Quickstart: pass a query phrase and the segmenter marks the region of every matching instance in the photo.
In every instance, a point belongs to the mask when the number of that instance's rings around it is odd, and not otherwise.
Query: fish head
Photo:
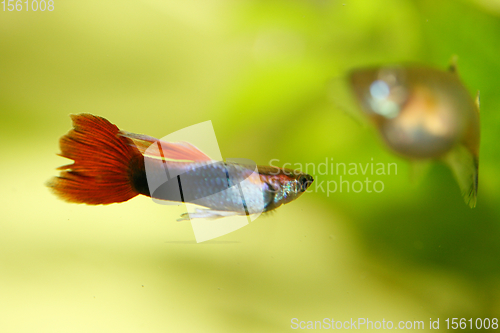
[[[301,196],[310,186],[313,183],[314,179],[311,175],[294,170],[283,168],[278,168],[264,167],[265,168],[259,167],[259,171],[262,180],[267,186],[266,192],[270,199],[266,207],[266,211],[272,210],[284,204],[291,202]]]
[[[378,130],[388,147],[397,153],[411,159],[422,159],[442,157],[458,142],[464,137],[467,119],[470,114],[471,99],[455,73],[448,72],[422,67],[389,66],[374,68],[352,70],[347,79],[356,101],[364,116],[368,117]]]

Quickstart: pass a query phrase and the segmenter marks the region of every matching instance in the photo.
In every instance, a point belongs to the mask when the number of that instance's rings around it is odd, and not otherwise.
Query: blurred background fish
[[[475,103],[461,82],[456,71],[455,59],[447,72],[421,66],[388,66],[352,70],[348,76],[348,82],[355,96],[357,103],[363,112],[377,128],[387,146],[395,152],[417,163],[431,159],[441,159],[451,168],[460,187],[465,201],[471,207],[475,207],[477,194],[480,133],[479,110],[479,94]]]
[[[218,162],[213,160],[194,146],[186,142],[167,142],[148,136],[121,131],[106,119],[89,114],[71,115],[73,122],[73,129],[60,139],[61,156],[74,160],[73,164],[61,166],[61,175],[52,179],[48,184],[58,196],[69,202],[92,204],[108,204],[126,201],[140,194],[168,201],[194,203],[207,208],[193,213],[183,214],[183,218],[210,218],[240,215],[258,214],[271,211],[286,203],[294,200],[304,193],[314,180],[310,175],[297,171],[268,166],[260,166]],[[167,173],[172,178],[153,191],[148,179],[158,179],[159,175]],[[245,182],[255,171],[258,173],[258,178]]]

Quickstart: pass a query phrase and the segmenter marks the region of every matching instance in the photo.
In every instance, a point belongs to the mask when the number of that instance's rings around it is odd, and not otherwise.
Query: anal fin
[[[196,208],[194,212],[183,213],[179,219],[176,220],[179,222],[197,218],[198,219],[204,218],[205,219],[217,219],[232,216],[241,215],[241,214],[237,212],[227,211],[222,211],[207,209],[200,209]]]

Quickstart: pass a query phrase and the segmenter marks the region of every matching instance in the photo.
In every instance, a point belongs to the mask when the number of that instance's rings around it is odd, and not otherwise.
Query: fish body
[[[304,192],[313,180],[311,176],[304,174],[295,174],[294,170],[237,163],[215,161],[186,163],[180,162],[169,162],[166,166],[171,179],[160,186],[151,193],[145,177],[135,179],[134,188],[141,189],[140,193],[160,200],[195,203],[199,205],[218,210],[254,214],[275,209],[281,205],[294,200]],[[149,165],[150,173],[161,175],[165,172],[165,166],[163,160],[145,157],[145,164]],[[257,179],[252,178],[257,169]],[[179,174],[179,178],[171,177]],[[182,194],[182,198],[179,189],[179,184]]]
[[[233,215],[248,215],[271,211],[299,197],[312,182],[313,178],[309,175],[291,170],[267,166],[257,166],[247,159],[247,164],[211,160],[208,156],[189,143],[183,142],[175,143],[162,141],[148,136],[122,131],[105,119],[91,114],[72,115],[74,129],[60,139],[61,156],[74,160],[75,163],[58,168],[63,170],[59,176],[52,179],[48,184],[59,197],[70,202],[93,204],[107,204],[126,201],[140,194],[167,201],[193,203],[206,208],[203,214],[189,214],[190,217],[217,217]],[[162,181],[161,186],[152,187],[153,179],[164,179],[166,174],[167,181]]]
[[[348,82],[357,103],[362,112],[375,126],[387,146],[396,153],[412,161],[433,160],[442,160],[451,168],[458,182],[465,200],[471,207],[475,206],[477,193],[480,132],[479,103],[473,100],[459,78],[453,64],[449,72],[421,66],[389,66],[357,69],[350,72]]]

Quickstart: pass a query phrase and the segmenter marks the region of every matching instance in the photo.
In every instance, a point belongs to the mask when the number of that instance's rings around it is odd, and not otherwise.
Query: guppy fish
[[[167,142],[148,136],[122,131],[105,119],[91,114],[72,115],[73,129],[60,139],[60,156],[72,159],[75,163],[60,167],[61,174],[49,181],[48,186],[61,198],[69,202],[94,205],[116,203],[126,201],[140,194],[163,200],[194,203],[206,209],[197,209],[195,213],[183,214],[181,219],[196,218],[215,218],[234,215],[247,215],[271,211],[299,197],[313,183],[313,177],[307,174],[283,168],[215,161],[191,144],[184,142]],[[156,189],[151,193],[148,183],[148,172],[164,174],[166,169],[174,177]],[[246,179],[244,187],[245,197],[240,196],[241,190],[236,185]],[[252,173],[258,175],[257,181],[251,178]]]
[[[475,102],[471,97],[457,75],[455,62],[453,60],[448,72],[419,66],[395,66],[359,69],[351,71],[348,77],[348,82],[358,105],[379,131],[387,146],[398,154],[413,161],[436,159],[444,161],[452,170],[461,190],[465,201],[471,208],[475,207],[477,194],[480,134],[479,93]]]

